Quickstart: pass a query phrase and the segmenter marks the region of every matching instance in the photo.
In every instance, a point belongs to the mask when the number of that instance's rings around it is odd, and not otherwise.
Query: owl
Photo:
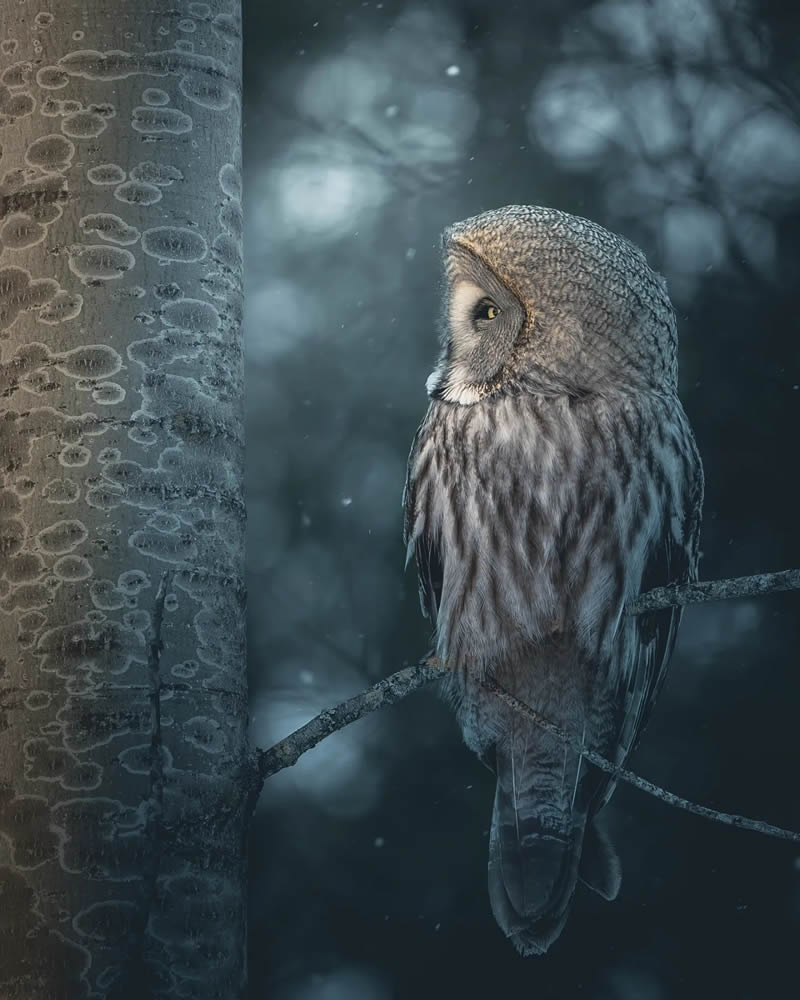
[[[626,603],[653,587],[696,580],[704,474],[692,431],[677,394],[677,333],[666,285],[636,246],[590,221],[548,208],[515,205],[489,211],[451,226],[442,237],[445,285],[441,355],[427,383],[430,405],[411,447],[403,500],[408,558],[416,558],[422,608],[435,627],[435,646],[466,743],[496,775],[488,864],[489,897],[498,925],[523,955],[543,954],[566,924],[579,879],[607,899],[615,899],[622,881],[619,860],[598,816],[614,790],[614,779],[485,689],[486,677],[569,732],[581,744],[623,766],[636,745],[662,685],[681,616],[679,608],[634,616],[624,613]]]

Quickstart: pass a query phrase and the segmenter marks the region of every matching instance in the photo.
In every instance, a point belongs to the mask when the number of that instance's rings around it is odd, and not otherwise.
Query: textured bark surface
[[[6,1000],[73,1000],[80,997],[235,997],[243,991],[245,938],[245,815],[240,788],[247,763],[243,569],[241,285],[240,14],[237,0],[161,4],[129,0],[12,0],[0,12],[0,799],[0,995]]]

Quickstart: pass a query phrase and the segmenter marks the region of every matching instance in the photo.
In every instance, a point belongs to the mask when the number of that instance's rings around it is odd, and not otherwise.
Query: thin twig
[[[321,713],[270,748],[256,751],[258,774],[256,786],[259,790],[266,778],[296,763],[299,757],[330,735],[373,711],[395,703],[418,689],[443,676],[443,666],[437,658],[429,657],[423,663],[401,669],[363,692]],[[571,737],[566,731],[514,697],[490,677],[483,682],[487,688],[507,703],[524,714],[541,727],[569,745],[597,767],[623,781],[680,809],[728,825],[800,843],[800,834],[753,819],[720,812],[684,799],[612,763]],[[755,596],[773,592],[800,589],[800,569],[782,572],[654,589],[638,597],[625,608],[627,614],[636,614],[713,600]]]
[[[782,839],[800,843],[800,833],[781,828],[761,821],[734,814],[723,813],[680,797],[662,788],[624,768],[612,763],[602,756],[586,747],[576,738],[515,697],[492,678],[488,677],[483,680],[484,686],[501,700],[531,720],[538,726],[559,739],[601,770],[628,784],[673,806],[698,816],[728,825]]]
[[[154,603],[148,661],[150,716],[150,745],[149,794],[146,806],[145,838],[147,842],[144,865],[143,882],[143,895],[139,924],[140,946],[142,950],[150,914],[155,901],[156,886],[160,865],[162,849],[163,820],[164,764],[161,719],[161,683],[160,662],[163,648],[162,629],[165,602],[173,571],[167,570],[162,574]]]
[[[778,572],[714,581],[699,582],[653,589],[642,595],[626,606],[625,614],[634,614],[714,600],[759,596],[769,593],[796,590],[800,589],[800,568]]]
[[[443,668],[432,661],[404,668],[377,683],[365,691],[330,709],[325,710],[294,732],[267,750],[258,750],[259,772],[262,780],[295,763],[303,753],[311,749],[328,736],[375,710],[395,703],[419,688],[443,676]]]
[[[163,648],[162,630],[165,601],[172,574],[169,570],[162,573],[154,604],[152,631],[148,661],[148,671],[150,688],[149,695],[151,715],[150,779],[149,813],[156,831],[157,840],[163,818],[164,761],[162,747],[161,714],[161,694],[162,684],[160,670],[160,661]]]
[[[108,993],[108,1000],[120,1000],[131,995],[150,996],[154,987],[152,969],[145,959],[145,945],[150,915],[154,908],[163,847],[164,827],[163,811],[164,767],[161,722],[161,681],[160,664],[163,647],[162,630],[165,601],[174,570],[170,569],[163,573],[154,600],[148,656],[148,694],[150,706],[150,741],[149,794],[145,804],[144,845],[142,867],[142,893],[131,934],[132,941],[125,964],[125,970],[112,985]]]

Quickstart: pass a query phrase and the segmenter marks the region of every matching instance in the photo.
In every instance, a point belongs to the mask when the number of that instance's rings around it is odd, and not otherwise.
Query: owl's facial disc
[[[524,325],[525,313],[515,295],[500,282],[487,266],[476,256],[460,248],[448,262],[449,292],[445,336],[445,349],[436,369],[426,382],[429,393],[436,398],[465,405],[475,403],[497,389],[497,377],[509,357],[515,340]]]
[[[453,359],[464,358],[479,345],[482,336],[487,332],[484,324],[494,322],[500,311],[499,306],[490,298],[482,287],[467,280],[455,282],[451,291],[448,320]]]

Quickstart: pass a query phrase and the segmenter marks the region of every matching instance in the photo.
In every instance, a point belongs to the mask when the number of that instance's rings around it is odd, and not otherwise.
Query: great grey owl
[[[625,603],[649,588],[696,579],[703,486],[702,467],[689,423],[677,396],[677,327],[663,278],[650,269],[640,249],[587,220],[542,207],[508,206],[453,225],[443,236],[446,290],[442,356],[426,384],[431,402],[411,448],[404,496],[406,545],[416,558],[423,610],[435,624],[436,652],[445,668],[465,741],[497,775],[490,839],[488,874],[491,906],[499,925],[523,954],[543,954],[566,924],[578,878],[608,899],[616,898],[621,878],[619,860],[596,816],[613,793],[614,781],[481,686],[485,675],[608,759],[623,764],[637,743],[662,684],[682,612],[674,609],[633,616],[624,613]]]

